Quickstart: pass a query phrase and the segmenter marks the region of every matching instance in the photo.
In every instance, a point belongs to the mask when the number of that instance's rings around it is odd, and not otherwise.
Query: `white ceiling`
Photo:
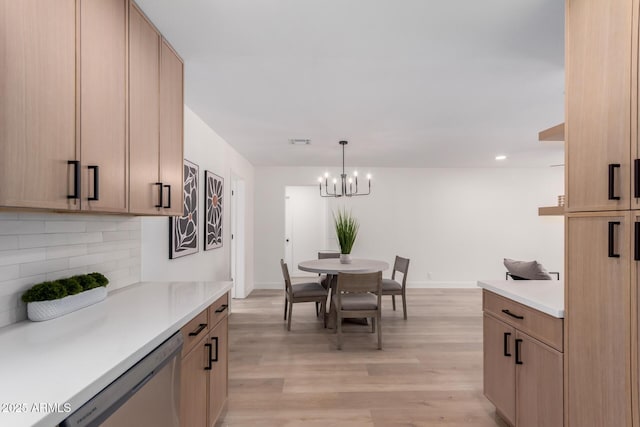
[[[338,141],[347,138],[346,165],[402,167],[532,167],[563,163],[563,143],[537,143],[537,132],[564,121],[564,1],[558,0],[136,0],[185,60],[185,102],[211,127],[256,166],[337,165],[342,160]],[[293,146],[287,143],[290,138],[310,138],[311,146]],[[503,163],[493,160],[498,153],[510,156]]]

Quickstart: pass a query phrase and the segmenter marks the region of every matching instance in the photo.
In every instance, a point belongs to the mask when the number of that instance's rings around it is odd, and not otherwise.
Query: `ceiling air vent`
[[[310,145],[311,141],[310,139],[289,139],[289,143],[292,145]]]

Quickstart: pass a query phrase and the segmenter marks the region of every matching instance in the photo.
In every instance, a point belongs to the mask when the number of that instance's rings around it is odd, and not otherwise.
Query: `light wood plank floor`
[[[400,303],[396,312],[392,311],[390,297],[383,298],[383,350],[376,350],[376,334],[369,333],[371,327],[353,324],[345,325],[343,350],[336,350],[336,337],[332,330],[323,329],[321,320],[315,318],[314,303],[294,303],[292,329],[289,333],[283,318],[283,291],[256,290],[246,300],[233,300],[230,321],[229,396],[227,412],[220,425],[241,426],[505,426],[496,416],[494,406],[482,395],[482,328],[481,293],[479,289],[410,289],[408,297],[408,321],[403,319]]]

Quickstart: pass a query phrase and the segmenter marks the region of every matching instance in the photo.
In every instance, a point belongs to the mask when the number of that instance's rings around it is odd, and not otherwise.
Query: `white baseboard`
[[[477,288],[477,281],[432,281],[414,282],[410,281],[406,284],[408,288],[451,288],[455,289],[466,288]],[[256,282],[254,289],[275,289],[282,290],[284,286],[283,282]]]

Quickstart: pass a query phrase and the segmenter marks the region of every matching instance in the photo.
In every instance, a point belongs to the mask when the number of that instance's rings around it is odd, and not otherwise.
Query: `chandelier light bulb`
[[[333,184],[337,184],[337,178],[333,178]]]
[[[358,176],[358,172],[356,171],[354,171],[353,174],[354,177],[357,177]]]
[[[324,177],[327,178],[329,177],[329,173],[327,172],[325,172]]]
[[[368,174],[367,175],[367,179],[370,180],[371,180],[372,176],[370,173]]]
[[[322,177],[318,177],[318,179],[317,179],[320,184],[322,181]]]
[[[353,178],[350,177],[348,180],[349,185],[350,184],[353,183]]]

